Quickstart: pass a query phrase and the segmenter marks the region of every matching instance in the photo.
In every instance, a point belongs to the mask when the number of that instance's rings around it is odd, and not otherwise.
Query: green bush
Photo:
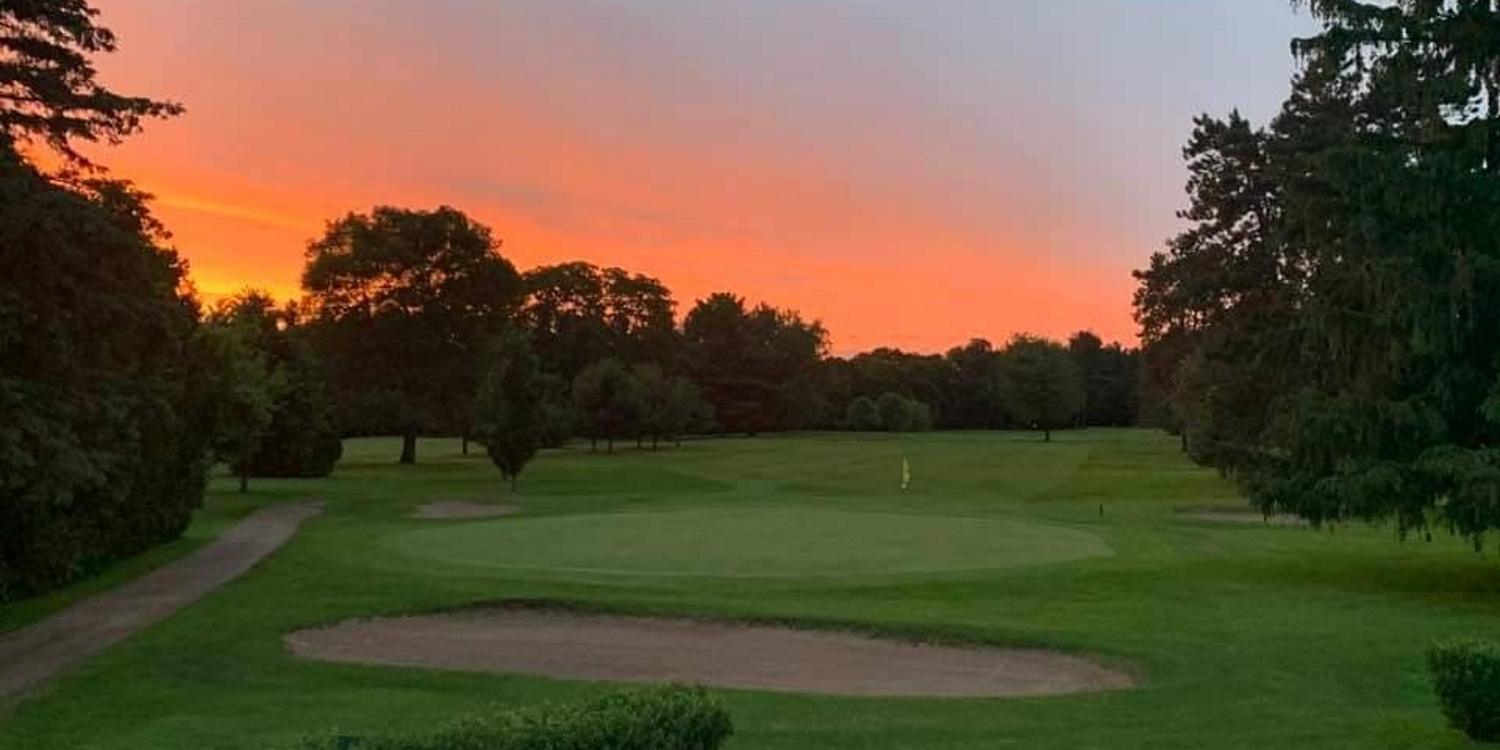
[[[327,402],[321,381],[310,371],[294,363],[286,366],[290,374],[288,386],[277,401],[273,410],[271,423],[250,460],[250,475],[258,477],[297,478],[320,478],[330,475],[342,455],[342,441],[332,422],[331,405]]]
[[[1500,643],[1477,639],[1454,639],[1435,643],[1428,653],[1428,664],[1433,676],[1435,689],[1443,711],[1451,726],[1462,731],[1472,739],[1481,742],[1500,742]]]
[[[927,404],[907,398],[904,405],[903,430],[909,432],[926,432],[931,431],[933,424],[931,409]]]
[[[859,432],[874,431],[880,429],[880,414],[877,406],[873,400],[865,396],[859,396],[851,401],[847,409],[846,418],[848,429]]]
[[[500,711],[464,719],[432,734],[418,737],[359,737],[340,733],[306,742],[300,750],[715,750],[730,736],[732,729],[728,715],[720,705],[702,689],[674,686],[612,695],[586,703]]]
[[[879,418],[879,426],[882,431],[889,432],[904,432],[909,415],[908,400],[897,394],[888,392],[881,395],[876,401]]]
[[[560,448],[565,446],[574,434],[576,422],[576,414],[570,405],[549,402],[543,402],[541,417],[541,446],[547,448]]]
[[[196,327],[196,302],[181,294],[186,266],[173,250],[158,244],[144,199],[121,184],[102,183],[86,190],[61,186],[27,165],[0,134],[0,286],[0,566],[0,602],[51,590],[179,535],[201,503],[206,487],[207,431],[201,418],[207,395],[187,349]]]

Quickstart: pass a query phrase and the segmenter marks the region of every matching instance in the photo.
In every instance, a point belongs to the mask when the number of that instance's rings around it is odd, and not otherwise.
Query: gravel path
[[[281,546],[294,534],[302,522],[320,512],[320,505],[297,505],[266,508],[247,517],[201,549],[116,588],[82,600],[51,617],[0,637],[0,698],[45,681],[67,667],[159,621],[243,573]]]
[[[685,682],[746,689],[853,696],[937,696],[956,697],[1033,696],[1130,688],[1132,677],[1082,658],[1045,651],[917,645],[851,634],[662,619],[584,615],[513,608],[489,608],[439,615],[348,622],[326,629],[301,631],[285,636],[288,647],[297,655],[326,661],[485,671],[591,681]]]

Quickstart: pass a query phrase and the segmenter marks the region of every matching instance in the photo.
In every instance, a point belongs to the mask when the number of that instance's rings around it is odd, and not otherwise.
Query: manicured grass
[[[877,700],[724,692],[738,731],[730,748],[1279,748],[1461,748],[1467,741],[1445,728],[1424,669],[1424,651],[1433,638],[1454,635],[1500,636],[1500,565],[1456,539],[1399,542],[1389,529],[1341,528],[1337,532],[1213,523],[1176,516],[1172,507],[1233,504],[1233,493],[1215,475],[1184,462],[1172,438],[1134,430],[1059,433],[1051,446],[1014,434],[824,435],[690,442],[680,451],[546,454],[526,474],[520,495],[511,497],[486,459],[459,457],[456,442],[423,441],[420,466],[398,467],[395,440],[353,440],[335,477],[319,482],[258,482],[243,500],[221,479],[203,517],[214,524],[256,505],[322,499],[328,506],[287,547],[244,577],[156,627],[93,659],[0,716],[0,748],[267,748],[314,729],[418,728],[490,703],[524,705],[596,694],[608,687],[528,678],[324,664],[294,659],[281,647],[281,633],[347,618],[414,612],[503,599],[558,600],[625,612],[795,621],[977,642],[1040,644],[1099,654],[1135,669],[1144,684],[1131,691],[1029,700]],[[409,518],[414,506],[436,499],[517,503],[522,513],[499,521],[445,522]],[[913,464],[914,488],[899,490],[901,457]],[[766,577],[738,575],[756,561],[775,567]],[[973,530],[949,526],[945,519],[971,519]],[[800,548],[812,538],[830,549]],[[691,575],[642,575],[665,569]]]
[[[1099,536],[1059,526],[993,519],[805,508],[750,508],[734,507],[655,512],[607,513],[449,525],[443,528],[408,530],[389,536],[384,546],[403,557],[402,564],[446,563],[503,572],[524,571],[565,575],[748,578],[850,577],[983,570],[1047,563],[1112,554]]]

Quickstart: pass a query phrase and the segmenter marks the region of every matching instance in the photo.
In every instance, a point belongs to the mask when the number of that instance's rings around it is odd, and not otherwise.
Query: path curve
[[[246,517],[203,548],[111,590],[84,599],[42,621],[0,637],[0,698],[47,680],[65,668],[161,620],[244,573],[287,541],[305,520],[321,512],[321,504],[273,506]]]

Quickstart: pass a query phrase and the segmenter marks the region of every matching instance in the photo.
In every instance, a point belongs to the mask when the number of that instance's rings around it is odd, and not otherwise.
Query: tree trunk
[[[461,437],[461,451],[463,456],[467,457],[469,454],[469,438],[466,434]]]
[[[613,442],[614,442],[612,437],[607,438],[607,453],[611,455],[613,454]]]
[[[1185,430],[1180,431],[1180,448],[1182,453],[1187,453],[1189,449],[1188,436]]]
[[[637,435],[637,449],[640,450],[643,446],[643,440],[642,436]]]
[[[652,451],[655,452],[659,449],[659,440],[658,436],[652,435]]]
[[[1051,443],[1051,429],[1044,429],[1044,443]]]
[[[518,492],[518,474],[512,473],[510,477],[511,492],[514,494]]]
[[[409,432],[403,435],[403,442],[400,463],[409,465],[416,463],[417,434],[414,432]]]
[[[248,490],[249,466],[247,461],[241,465],[239,472],[239,492],[243,494],[247,492]]]
[[[591,445],[590,452],[596,454],[597,454],[598,439],[595,435],[590,437]]]

